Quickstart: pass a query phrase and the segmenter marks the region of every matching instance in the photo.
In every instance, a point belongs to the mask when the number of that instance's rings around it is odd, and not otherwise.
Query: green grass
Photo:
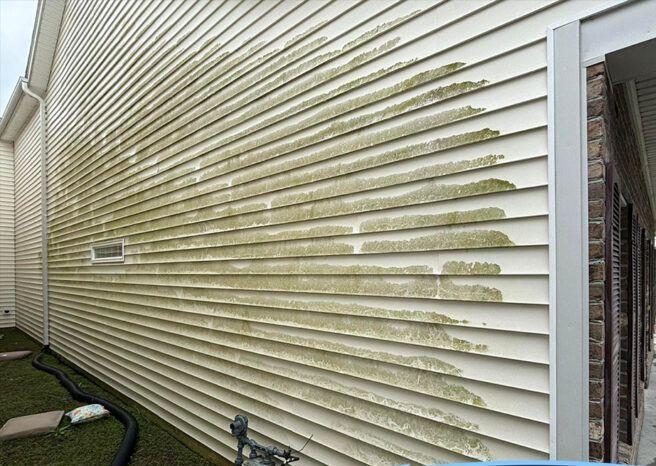
[[[109,465],[122,439],[124,430],[122,424],[112,417],[84,424],[67,427],[69,419],[65,417],[57,432],[41,436],[0,442],[0,466],[48,465],[85,466]],[[55,410],[67,411],[84,404],[73,400],[70,395],[59,383],[55,377],[32,367],[31,357],[21,360],[0,362],[0,425],[14,417]],[[192,451],[157,425],[151,422],[136,409],[129,408],[139,423],[139,439],[130,464],[135,466],[160,465],[211,465],[206,459]],[[41,359],[44,363],[62,370],[87,393],[96,395],[125,407],[120,399],[60,362],[52,356],[46,355]],[[28,349],[38,353],[40,346],[17,329],[0,329],[0,352]]]

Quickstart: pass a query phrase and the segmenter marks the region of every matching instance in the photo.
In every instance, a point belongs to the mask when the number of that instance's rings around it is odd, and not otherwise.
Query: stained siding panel
[[[549,427],[546,26],[589,6],[580,2],[147,2],[71,2],[67,4],[48,94],[51,336],[53,348],[226,457],[233,458],[235,443],[227,428],[236,413],[248,414],[257,440],[298,447],[315,435],[303,453],[306,464],[390,464],[549,457]],[[125,238],[124,264],[90,264],[91,244]]]
[[[0,141],[0,328],[7,327],[13,327],[15,323],[15,284],[14,263],[15,259],[14,248],[14,167],[13,144],[8,142]]]
[[[15,275],[16,297],[16,326],[37,339],[42,340],[43,324],[43,310],[41,260],[41,170],[40,122],[38,112],[35,112],[17,138],[14,144],[15,158]]]

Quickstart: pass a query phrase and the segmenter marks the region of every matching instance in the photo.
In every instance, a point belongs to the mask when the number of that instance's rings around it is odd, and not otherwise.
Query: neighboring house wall
[[[41,155],[39,135],[39,113],[35,112],[17,138],[14,144],[15,172],[15,248],[16,266],[15,270],[16,290],[16,326],[40,341],[42,337],[43,325],[43,311],[41,265],[41,178],[40,159]]]
[[[254,437],[263,443],[299,446],[315,435],[303,453],[305,464],[388,464],[549,457],[549,374],[546,27],[599,2],[449,2],[432,6],[425,3],[169,2],[68,2],[48,88],[50,320],[51,344],[56,351],[163,417],[182,431],[230,459],[236,442],[226,429],[235,413],[249,414]],[[16,143],[18,325],[38,338],[41,330],[38,129],[36,114]],[[113,239],[126,239],[125,263],[91,264],[90,246]]]
[[[590,271],[590,459],[634,464],[643,396],[643,385],[639,379],[636,393],[636,412],[632,414],[628,408],[630,396],[627,381],[631,376],[631,358],[635,359],[634,365],[639,366],[640,344],[636,344],[636,355],[631,357],[630,324],[636,313],[630,302],[631,275],[629,243],[625,234],[630,225],[630,215],[634,215],[650,244],[654,234],[654,218],[640,156],[623,86],[611,86],[603,62],[587,69],[589,243]],[[638,290],[644,289],[644,300],[642,314],[648,316],[652,307],[651,261],[654,257],[651,248],[644,246],[638,258],[643,264]],[[620,229],[617,236],[613,236],[613,214]],[[620,252],[613,264],[613,251]],[[620,203],[614,196],[623,199]],[[620,360],[611,363],[617,356]]]
[[[0,327],[13,327],[15,323],[15,287],[14,264],[14,166],[13,143],[0,141]]]

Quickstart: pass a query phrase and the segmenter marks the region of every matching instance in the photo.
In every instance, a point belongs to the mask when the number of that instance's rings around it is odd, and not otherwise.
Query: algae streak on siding
[[[543,38],[534,24],[523,34],[487,39],[528,20],[547,25],[570,7],[543,8],[529,2],[513,4],[396,2],[228,2],[68,2],[48,92],[51,331],[52,347],[230,460],[236,446],[226,427],[237,412],[249,415],[254,438],[272,444],[300,446],[311,433],[314,439],[303,452],[303,464],[417,464],[517,458],[545,459],[549,452],[548,336],[541,322],[546,321],[546,154],[540,60],[517,60]],[[88,251],[93,243],[125,238],[125,262],[92,265]],[[507,92],[507,82],[517,82],[516,92]],[[529,254],[535,264],[518,259]],[[539,202],[522,203],[522,195]]]

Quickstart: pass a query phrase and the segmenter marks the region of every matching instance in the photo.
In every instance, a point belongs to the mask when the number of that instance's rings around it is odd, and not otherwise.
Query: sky
[[[4,114],[4,111],[19,76],[24,76],[26,68],[37,5],[37,0],[0,0],[0,115]]]

